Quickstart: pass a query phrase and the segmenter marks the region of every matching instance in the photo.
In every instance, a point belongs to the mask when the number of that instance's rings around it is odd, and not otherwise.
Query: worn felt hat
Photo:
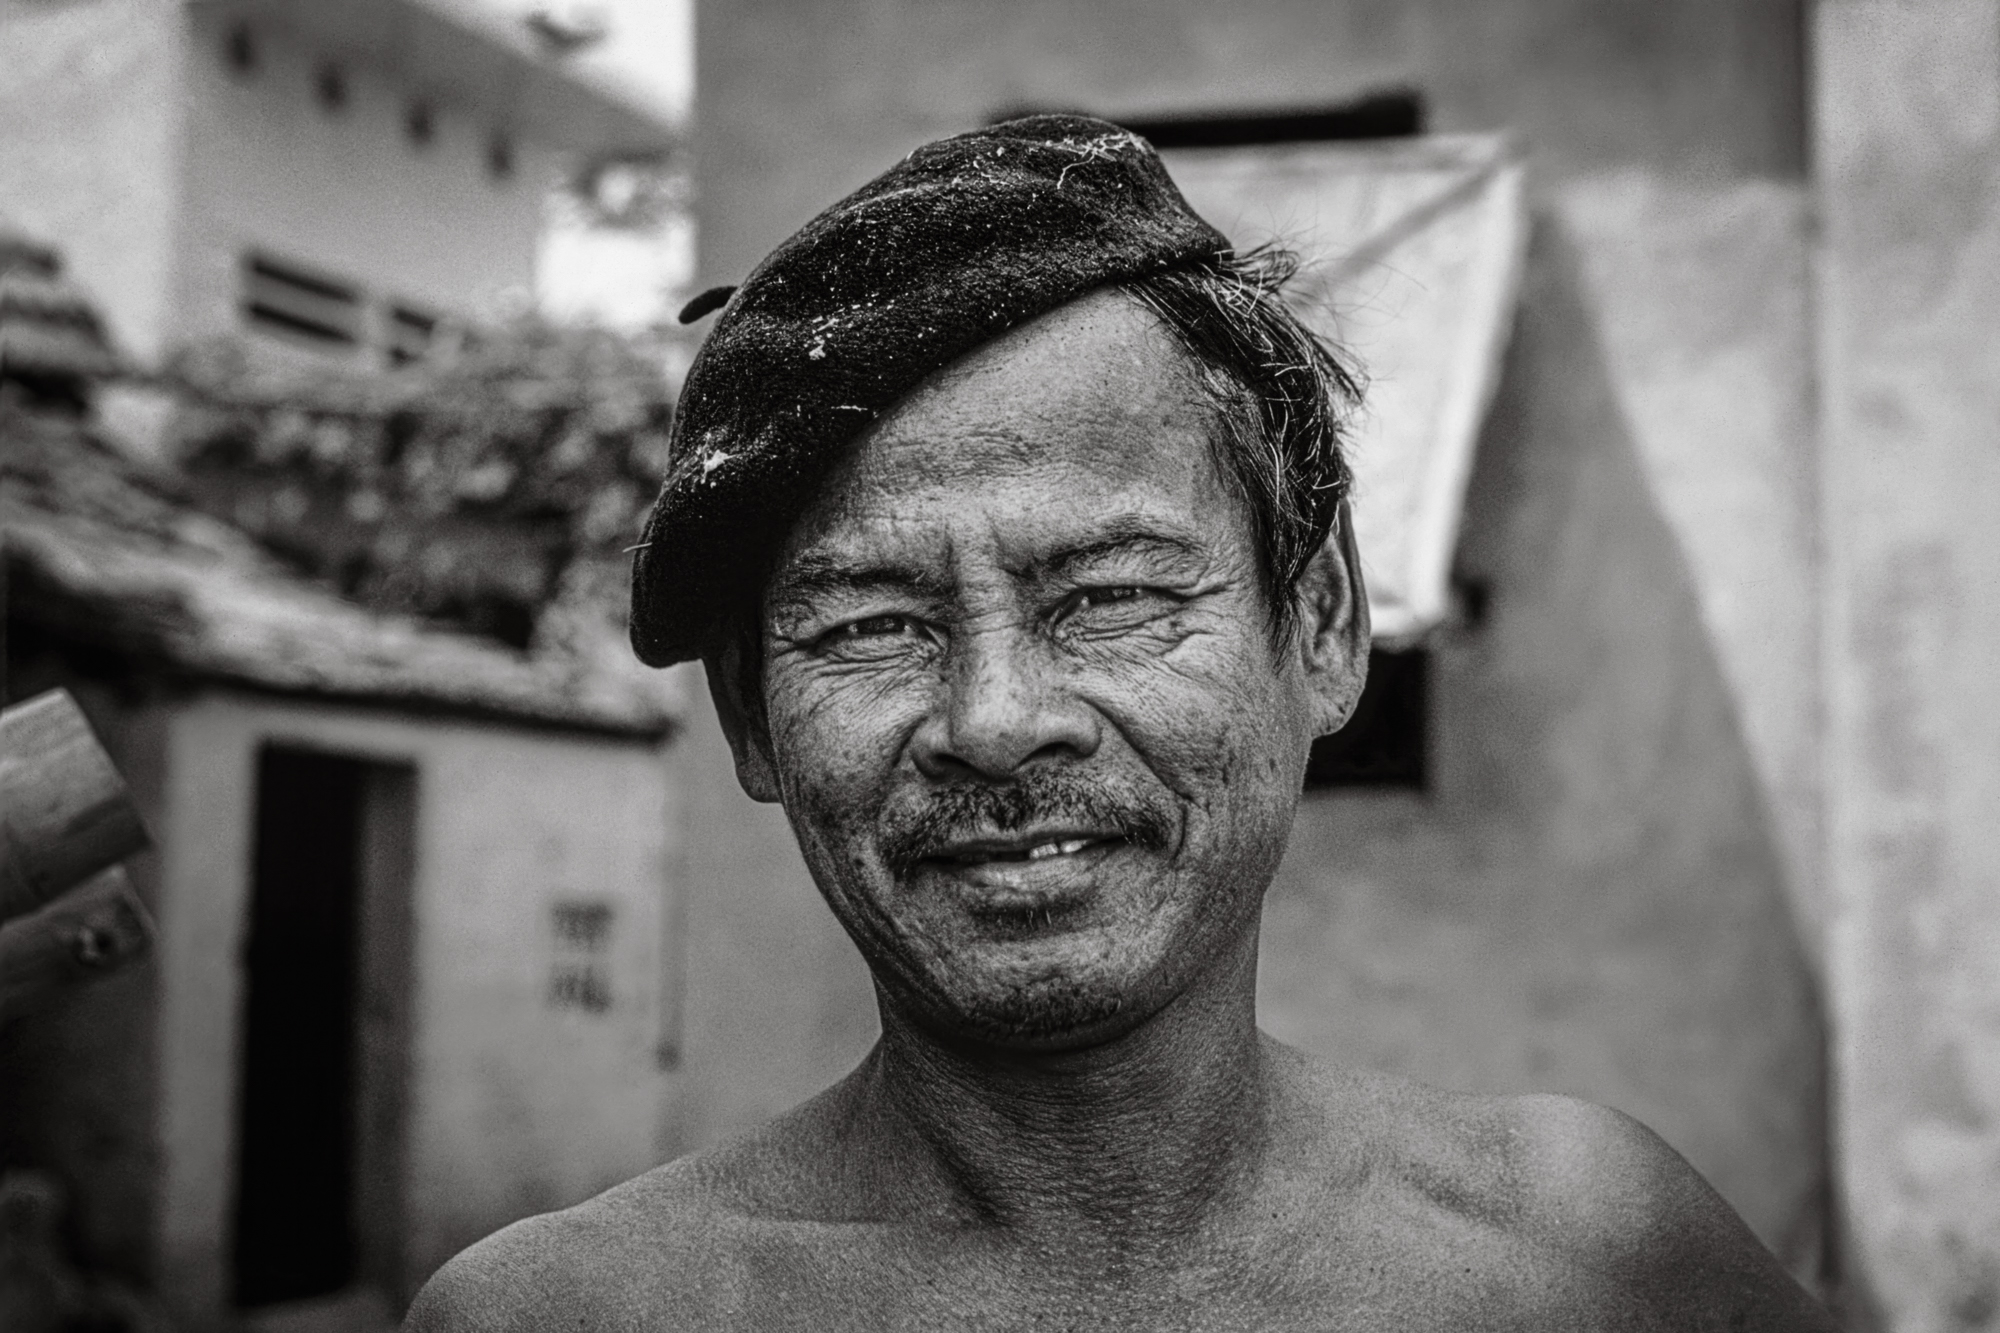
[[[1043,115],[1014,120],[929,144],[815,218],[768,256],[732,294],[686,377],[674,425],[665,480],[634,562],[631,637],[639,658],[658,667],[698,656],[710,645],[732,601],[752,593],[770,552],[846,443],[928,376],[988,340],[1093,289],[1228,254],[1228,240],[1190,209],[1147,142],[1108,122],[1075,115]]]

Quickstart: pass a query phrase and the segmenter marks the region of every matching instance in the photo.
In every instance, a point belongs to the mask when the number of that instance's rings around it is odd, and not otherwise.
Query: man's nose
[[[1101,720],[1094,709],[1075,693],[1051,646],[1024,627],[994,627],[956,636],[947,654],[942,695],[913,738],[915,761],[925,775],[941,781],[968,778],[1005,779],[1036,759],[1089,757],[1099,745]]]

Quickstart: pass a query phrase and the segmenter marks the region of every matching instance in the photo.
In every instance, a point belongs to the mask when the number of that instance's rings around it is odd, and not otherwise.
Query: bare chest
[[[1531,1248],[1489,1228],[1409,1225],[1393,1218],[1367,1234],[1325,1235],[1294,1227],[1251,1234],[1140,1263],[995,1242],[989,1237],[812,1224],[734,1228],[697,1270],[654,1275],[626,1286],[624,1309],[604,1327],[706,1330],[1189,1330],[1349,1330],[1353,1333],[1645,1327],[1616,1315],[1616,1293],[1597,1290]]]

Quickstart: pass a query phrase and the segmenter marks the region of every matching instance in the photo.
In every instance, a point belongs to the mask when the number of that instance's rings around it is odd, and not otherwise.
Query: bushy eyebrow
[[[930,600],[945,600],[952,592],[951,580],[934,571],[889,561],[853,565],[831,553],[809,550],[790,561],[774,582],[770,595],[773,606],[796,606],[824,597],[882,593],[914,595]],[[1169,532],[1139,518],[1113,520],[1090,540],[1038,556],[1015,567],[1013,573],[1036,582],[1062,582],[1097,564],[1126,556],[1167,560],[1207,560],[1207,549],[1196,539]]]
[[[1152,557],[1164,560],[1205,560],[1208,552],[1198,540],[1161,530],[1152,524],[1134,518],[1112,521],[1109,531],[1091,540],[1038,558],[1021,571],[1039,580],[1058,581],[1073,577],[1095,564],[1122,557]]]
[[[942,597],[949,592],[949,584],[931,572],[891,562],[855,565],[823,552],[807,552],[790,561],[771,587],[771,600],[775,605],[796,604],[831,595],[850,595],[874,592],[912,593],[927,597]]]

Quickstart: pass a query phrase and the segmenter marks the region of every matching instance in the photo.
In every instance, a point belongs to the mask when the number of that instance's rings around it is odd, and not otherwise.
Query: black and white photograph
[[[0,1333],[1260,1333],[2000,1333],[2000,0],[0,0]]]

